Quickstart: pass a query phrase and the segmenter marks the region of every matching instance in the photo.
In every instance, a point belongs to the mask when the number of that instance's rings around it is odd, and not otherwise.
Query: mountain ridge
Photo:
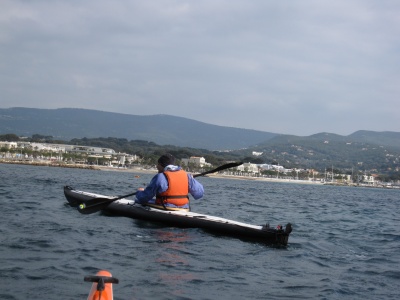
[[[249,162],[282,164],[287,167],[300,169],[313,168],[321,171],[334,166],[348,172],[358,169],[364,172],[378,172],[384,174],[398,174],[394,178],[398,178],[400,166],[400,132],[385,131],[381,132],[359,130],[347,136],[332,133],[322,132],[307,136],[296,136],[214,125],[179,117],[164,115],[140,116],[91,110],[69,108],[48,110],[25,108],[13,108],[9,109],[0,109],[0,135],[13,134],[19,136],[41,135],[56,140],[82,145],[109,147],[122,152],[127,151],[145,156],[159,155],[162,151],[169,150],[181,156],[201,155],[206,156],[209,161],[221,159],[238,159]]]
[[[359,130],[347,136],[332,133],[322,132],[307,136],[302,136],[279,134],[255,130],[214,125],[182,117],[161,114],[145,116],[76,108],[41,109],[35,108],[14,107],[5,109],[0,108],[0,134],[13,133],[22,136],[30,136],[34,134],[49,135],[56,139],[67,140],[78,138],[85,138],[110,137],[149,141],[162,145],[171,145],[212,150],[236,150],[250,148],[259,149],[264,145],[289,143],[293,141],[321,141],[351,143],[356,142],[374,144],[381,146],[400,148],[400,133],[389,131],[379,132],[363,130]]]
[[[12,133],[24,136],[30,136],[34,134],[50,135],[57,139],[67,140],[78,138],[112,137],[151,141],[161,145],[189,146],[195,148],[202,148],[213,150],[240,149],[270,139],[278,134],[274,133],[214,125],[181,117],[177,117],[169,115],[153,115],[145,116],[124,114],[94,110],[70,108],[48,109],[14,107],[16,108],[0,109],[0,134]]]

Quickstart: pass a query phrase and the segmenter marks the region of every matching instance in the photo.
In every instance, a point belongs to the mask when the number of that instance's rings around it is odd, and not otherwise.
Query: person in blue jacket
[[[203,185],[193,178],[193,176],[187,173],[179,166],[175,165],[175,158],[170,154],[168,153],[159,157],[157,166],[158,174],[153,177],[149,184],[145,189],[139,188],[135,198],[137,203],[161,209],[172,210],[190,210],[189,195],[190,193],[196,201],[205,195]]]

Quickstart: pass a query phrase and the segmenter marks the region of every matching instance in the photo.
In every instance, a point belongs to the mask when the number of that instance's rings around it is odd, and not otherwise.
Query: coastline
[[[38,166],[44,166],[66,168],[70,168],[85,169],[102,171],[117,172],[122,172],[144,174],[157,174],[157,169],[145,169],[140,167],[126,168],[103,166],[94,165],[76,164],[69,164],[47,161],[7,161],[0,159],[0,163],[7,164],[27,165]],[[206,176],[210,178],[217,178],[239,180],[254,180],[258,181],[279,182],[286,182],[302,184],[315,184],[319,185],[324,184],[320,182],[300,180],[286,179],[272,178],[256,177],[246,176],[230,175],[221,173],[217,174],[207,174]]]
[[[104,166],[80,164],[69,164],[52,161],[32,161],[8,160],[0,159],[0,164],[14,164],[21,165],[42,166],[66,168],[72,168],[114,172],[122,172],[142,174],[157,174],[157,169],[145,169],[140,167],[126,168]],[[386,186],[380,185],[370,186],[372,185],[334,183],[309,180],[302,180],[278,178],[257,177],[232,175],[221,173],[217,173],[215,174],[207,174],[206,176],[210,178],[215,178],[235,180],[248,180],[268,182],[301,184],[314,185],[319,185],[321,186],[326,185],[348,187],[382,188],[387,189],[400,189],[398,186]]]
[[[40,166],[55,167],[68,168],[87,169],[92,170],[96,170],[95,166],[88,165],[82,164],[69,164],[61,163],[50,161],[26,161],[12,160],[8,160],[0,159],[0,163],[3,164],[10,164],[23,165]]]
[[[234,175],[218,174],[213,174],[211,175],[206,175],[209,177],[221,178],[237,180],[251,180],[255,181],[276,182],[282,182],[289,183],[304,184],[323,185],[324,183],[316,181],[302,180],[289,179],[277,178],[257,177],[243,176]]]
[[[258,177],[246,176],[232,175],[220,173],[216,173],[212,174],[207,174],[206,177],[212,178],[216,178],[236,180],[249,180],[256,181],[277,182],[281,182],[301,184],[309,184],[322,185],[325,183],[314,181],[302,180],[286,179],[272,178]],[[126,172],[148,174],[156,174],[158,170],[154,169],[144,169],[139,167],[137,168],[133,168],[127,169],[114,167],[96,166],[102,171],[107,171]]]

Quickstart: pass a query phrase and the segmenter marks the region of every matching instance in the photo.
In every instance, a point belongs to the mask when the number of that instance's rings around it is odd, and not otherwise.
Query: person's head
[[[162,172],[167,165],[173,165],[175,163],[175,159],[174,156],[168,153],[167,153],[163,155],[158,159],[158,163],[157,167],[160,173],[161,172]]]

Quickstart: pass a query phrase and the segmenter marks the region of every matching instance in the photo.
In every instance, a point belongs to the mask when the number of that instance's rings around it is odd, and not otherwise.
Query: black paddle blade
[[[232,162],[234,163],[229,163],[221,166],[213,170],[213,172],[216,172],[227,169],[239,166],[243,164],[243,162]]]
[[[77,208],[80,213],[85,214],[91,214],[99,211],[104,209],[111,203],[118,199],[100,198],[95,198],[83,203],[79,204]]]

